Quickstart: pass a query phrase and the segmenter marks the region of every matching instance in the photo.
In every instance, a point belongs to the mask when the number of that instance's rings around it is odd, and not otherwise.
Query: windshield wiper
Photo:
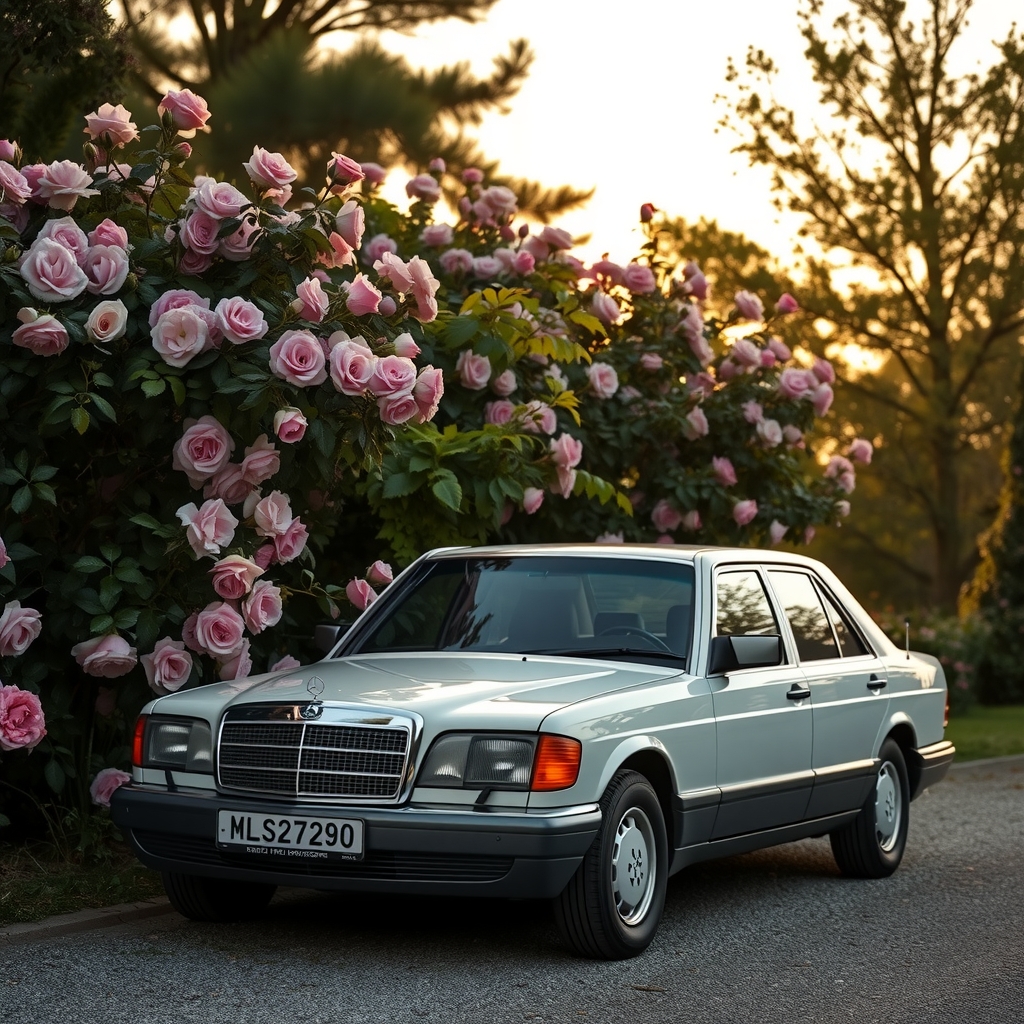
[[[594,649],[567,648],[563,649],[557,648],[532,650],[517,652],[526,655],[543,655],[573,657],[592,657],[597,658],[615,655],[629,655],[658,658],[685,663],[687,657],[667,651],[621,647],[611,647]]]

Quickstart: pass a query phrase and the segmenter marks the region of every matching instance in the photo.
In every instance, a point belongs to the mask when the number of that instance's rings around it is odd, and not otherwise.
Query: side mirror
[[[714,637],[711,642],[708,675],[715,676],[739,669],[776,666],[782,664],[782,648],[781,637],[777,635],[742,635]]]
[[[318,624],[315,628],[313,640],[316,648],[324,654],[328,654],[334,647],[342,635],[349,629],[352,623],[340,623]]]

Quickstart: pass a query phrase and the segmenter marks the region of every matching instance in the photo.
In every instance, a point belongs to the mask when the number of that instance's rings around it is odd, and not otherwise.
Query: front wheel
[[[229,922],[253,917],[265,908],[276,890],[276,886],[269,884],[216,879],[164,871],[162,878],[166,893],[174,909],[191,920],[213,922]]]
[[[562,936],[573,950],[584,956],[601,959],[624,959],[638,955],[650,944],[659,925],[665,901],[668,872],[668,842],[663,812],[655,791],[641,774],[621,770],[612,780],[601,801],[602,826],[575,875],[555,901],[555,914]]]
[[[864,878],[880,878],[889,876],[896,870],[903,856],[907,838],[909,821],[909,779],[902,750],[891,737],[881,747],[875,783],[857,819],[830,834],[833,855],[840,869],[846,876]]]

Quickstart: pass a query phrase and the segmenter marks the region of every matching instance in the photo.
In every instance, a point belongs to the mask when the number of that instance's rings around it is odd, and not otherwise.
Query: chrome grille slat
[[[301,706],[266,706],[267,721],[259,721],[262,705],[229,710],[222,724],[217,753],[219,785],[230,789],[308,797],[331,797],[394,802],[399,798],[408,767],[413,722],[396,714],[369,722],[279,720],[294,714],[296,720]],[[360,713],[358,709],[331,709],[327,711],[350,718]],[[232,720],[233,711],[245,721]]]

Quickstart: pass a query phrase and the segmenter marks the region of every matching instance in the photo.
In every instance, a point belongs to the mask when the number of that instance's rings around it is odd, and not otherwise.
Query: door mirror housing
[[[326,655],[332,650],[340,638],[351,627],[352,623],[344,622],[342,623],[334,623],[318,624],[315,628],[313,640],[316,649]]]
[[[739,636],[719,636],[711,640],[708,675],[713,676],[724,674],[738,669],[776,666],[783,663],[782,641],[780,635],[741,635]]]

